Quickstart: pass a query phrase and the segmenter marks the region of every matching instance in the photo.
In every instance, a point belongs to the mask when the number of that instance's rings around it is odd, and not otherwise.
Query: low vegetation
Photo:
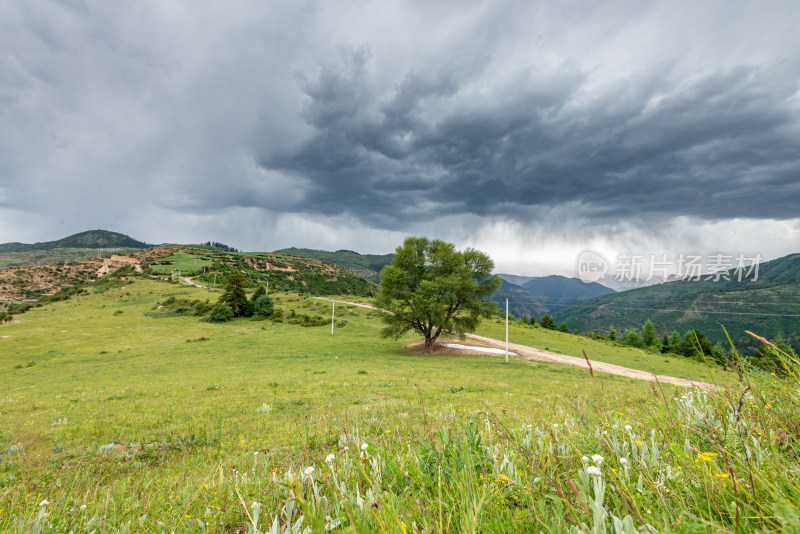
[[[379,337],[386,314],[349,305],[352,274],[333,267],[274,255],[245,254],[206,248],[161,247],[141,255],[141,272],[129,264],[93,282],[78,283],[41,298],[0,326],[0,532],[272,532],[554,532],[623,534],[661,532],[800,532],[800,362],[789,346],[754,337],[759,355],[746,359],[730,346],[711,345],[701,331],[660,336],[652,322],[624,331],[575,336],[548,315],[512,320],[507,330],[511,341],[560,353],[717,385],[713,391],[701,391],[553,364],[483,355],[427,354],[403,347],[419,339],[400,331],[393,340]],[[486,301],[488,321],[466,325],[483,335],[503,339],[506,319]],[[218,287],[197,287],[178,282],[182,278],[209,283],[215,274]],[[485,282],[491,267],[483,266],[472,282]],[[362,286],[361,301],[375,288],[364,279]],[[313,297],[315,292],[336,300],[332,329],[333,302]],[[296,292],[275,291],[297,281]],[[342,287],[344,295],[324,293]]]
[[[567,353],[585,349],[593,358],[673,374],[689,374],[727,387],[708,393],[648,383],[561,366],[488,356],[424,355],[407,352],[401,345],[416,339],[382,340],[376,313],[337,303],[336,316],[347,324],[334,330],[249,317],[214,325],[183,314],[151,315],[156,302],[167,308],[216,301],[221,293],[144,278],[99,292],[92,291],[30,310],[17,322],[0,325],[0,422],[0,531],[293,532],[330,531],[395,532],[505,531],[584,532],[794,531],[800,527],[798,369],[792,359],[768,348],[789,372],[782,378],[741,363],[739,375],[723,372],[719,367],[514,322],[510,328],[513,341]],[[329,312],[331,304],[302,295],[273,294],[277,317],[295,319]],[[500,318],[482,323],[478,332],[497,336],[506,327]]]

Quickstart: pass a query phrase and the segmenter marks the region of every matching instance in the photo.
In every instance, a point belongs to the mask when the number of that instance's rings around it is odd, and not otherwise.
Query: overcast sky
[[[216,2],[141,0],[135,2],[11,0],[0,3],[0,242],[52,240],[95,227],[118,231],[148,242],[221,241],[245,250],[271,250],[289,246],[391,253],[407,234],[437,237],[490,252],[500,271],[528,274],[571,273],[577,252],[589,246],[611,257],[623,251],[760,253],[771,259],[800,249],[800,1],[490,1]]]

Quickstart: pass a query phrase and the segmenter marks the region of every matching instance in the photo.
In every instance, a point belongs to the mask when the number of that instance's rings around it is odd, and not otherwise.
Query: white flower
[[[256,451],[253,453],[255,457],[256,456],[259,454],[259,451]]]
[[[367,450],[369,446],[366,442],[361,445],[361,449],[362,451],[366,451]]]
[[[629,464],[628,463],[628,460],[625,458],[620,458],[620,464],[625,465]]]
[[[335,458],[335,455],[331,453],[332,454],[327,455],[326,459],[325,457],[325,462],[329,464],[333,462]]]
[[[604,462],[604,458],[600,455],[599,454],[596,454],[592,455],[592,459],[599,467]]]
[[[604,430],[602,433],[602,435],[608,435],[608,432]]]
[[[308,476],[311,476],[313,473],[315,469],[313,466],[309,466],[304,470],[304,474]]]
[[[87,505],[86,504],[83,504],[80,506],[80,510],[85,510],[87,509]]]
[[[588,463],[589,461],[589,459],[586,455],[582,456],[581,461],[584,463]]]
[[[40,507],[42,507],[46,506],[50,504],[49,501],[45,500],[42,500],[39,504]]]
[[[553,426],[555,428],[559,428],[559,424],[558,423],[554,423]]]
[[[632,430],[632,426],[630,425],[625,425],[624,429],[627,431],[631,431]]]
[[[349,446],[345,446],[344,449],[345,451],[349,451]]]
[[[602,476],[602,474],[601,470],[597,467],[593,466],[589,466],[587,469],[587,473],[592,476],[597,477]]]

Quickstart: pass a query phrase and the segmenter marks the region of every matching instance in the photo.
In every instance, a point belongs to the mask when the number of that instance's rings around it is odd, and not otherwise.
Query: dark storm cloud
[[[590,75],[567,62],[544,74],[532,72],[481,98],[460,98],[460,91],[474,81],[445,72],[409,72],[389,94],[381,94],[372,87],[370,55],[361,49],[337,64],[326,64],[315,79],[302,84],[307,98],[302,115],[314,134],[292,152],[261,158],[263,167],[302,176],[312,181],[304,208],[332,214],[346,209],[375,224],[397,224],[445,214],[468,212],[480,215],[524,214],[529,208],[578,202],[585,206],[586,212],[599,218],[631,218],[642,214],[687,215],[711,220],[731,217],[790,218],[800,215],[800,117],[796,100],[798,80],[755,65],[708,71],[687,81],[670,72],[654,72],[633,81],[623,91],[601,94],[588,103],[577,105]]]
[[[737,218],[773,218],[772,238],[793,247],[799,234],[800,34],[796,29],[800,6],[795,0],[756,1],[584,2],[502,0],[459,2],[341,2],[236,0],[223,4],[149,0],[118,4],[94,0],[0,2],[0,241],[52,239],[89,228],[110,227],[148,241],[221,239],[240,247],[321,246],[358,249],[366,238],[383,252],[405,232],[430,234],[446,227],[463,243],[475,235],[488,244],[515,239],[521,251],[560,232],[559,252],[596,235],[626,238],[639,232],[693,239],[695,225]],[[764,234],[762,220],[748,227],[751,237]],[[645,218],[666,224],[641,224]]]

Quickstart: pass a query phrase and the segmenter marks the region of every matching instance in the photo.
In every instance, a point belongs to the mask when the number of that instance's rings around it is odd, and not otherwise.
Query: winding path
[[[653,382],[665,383],[682,386],[694,387],[706,390],[713,390],[718,388],[714,385],[709,383],[663,375],[658,375],[648,372],[599,361],[585,359],[514,343],[508,343],[508,350],[514,352],[521,358],[527,360],[556,363],[589,369],[591,364],[592,371],[608,373],[635,379]],[[467,338],[485,347],[505,349],[505,342],[497,339],[473,334],[466,334]],[[336,301],[336,303],[346,304],[379,311],[385,311],[370,305],[345,301]],[[329,298],[314,297],[320,300],[333,301]]]

